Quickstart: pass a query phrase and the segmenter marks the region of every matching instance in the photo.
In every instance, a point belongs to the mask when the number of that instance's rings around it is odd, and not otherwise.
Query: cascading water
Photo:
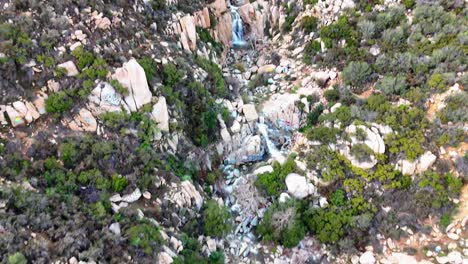
[[[243,22],[239,13],[238,12],[238,8],[232,5],[230,7],[232,19],[232,28],[233,42],[233,46],[242,46],[246,45],[246,41],[244,39],[244,31]]]
[[[257,123],[257,126],[259,131],[265,139],[267,146],[269,152],[272,158],[282,164],[286,159],[284,155],[277,149],[275,145],[270,139],[268,133],[268,127],[266,124],[262,123]]]

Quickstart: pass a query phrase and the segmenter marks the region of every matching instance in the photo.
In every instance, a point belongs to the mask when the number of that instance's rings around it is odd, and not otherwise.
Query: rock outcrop
[[[144,70],[138,63],[135,59],[132,59],[126,63],[124,63],[123,67],[116,69],[115,73],[111,77],[117,81],[128,90],[129,94],[123,98],[125,102],[131,112],[134,112],[141,108],[144,105],[151,102],[152,95],[150,90],[148,84]]]
[[[92,91],[88,98],[89,102],[88,106],[91,111],[94,115],[98,116],[103,113],[108,112],[117,112],[121,111],[121,107],[123,100],[121,95],[115,91],[115,90],[110,84],[106,82],[102,82],[95,87]]]
[[[414,161],[406,160],[402,160],[398,161],[396,165],[396,169],[402,172],[402,174],[413,175],[425,172],[427,170],[434,164],[437,159],[437,158],[432,152],[428,151],[427,151],[421,156]]]
[[[160,130],[164,132],[169,132],[169,115],[168,111],[165,97],[161,96],[160,96],[157,103],[153,106],[153,109],[151,115],[152,119],[157,122],[158,125],[157,125]]]

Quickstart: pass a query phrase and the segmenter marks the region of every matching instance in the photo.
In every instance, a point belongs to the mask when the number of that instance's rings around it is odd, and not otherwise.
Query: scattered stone
[[[359,263],[362,264],[375,264],[376,262],[376,260],[374,256],[373,252],[369,251],[367,251],[361,255],[359,259]]]
[[[287,193],[281,193],[279,198],[279,202],[282,203],[283,203],[290,199],[291,198],[289,194]]]
[[[151,193],[147,191],[146,190],[143,194],[143,197],[148,200],[151,199]]]
[[[122,197],[122,201],[129,203],[132,203],[137,201],[142,195],[142,194],[139,188],[136,188],[131,194],[125,195]]]
[[[271,73],[275,71],[276,67],[275,65],[271,64],[267,65],[265,65],[258,68],[258,71],[257,69],[258,74]]]
[[[62,68],[66,70],[67,74],[68,77],[72,77],[78,75],[79,73],[79,72],[75,65],[73,61],[67,61],[67,62],[60,64],[56,67],[61,68]]]
[[[121,232],[120,224],[118,223],[113,223],[109,226],[109,230],[116,235],[120,236]]]

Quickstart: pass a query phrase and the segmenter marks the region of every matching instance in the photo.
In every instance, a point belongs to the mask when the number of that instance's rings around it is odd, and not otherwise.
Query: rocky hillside
[[[468,9],[464,0],[258,0],[254,1],[196,0],[48,0],[0,0],[0,263],[361,263],[440,263],[465,264],[468,260],[468,130],[467,59]]]

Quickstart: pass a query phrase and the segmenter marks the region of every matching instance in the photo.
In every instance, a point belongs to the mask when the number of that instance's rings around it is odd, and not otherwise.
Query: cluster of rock
[[[407,263],[410,264],[427,264],[431,263],[448,264],[464,264],[468,255],[468,240],[463,238],[463,235],[466,231],[468,220],[467,215],[460,218],[454,219],[454,221],[442,231],[436,226],[433,227],[431,234],[427,235],[423,234],[416,234],[409,228],[405,226],[400,229],[407,233],[408,237],[405,241],[397,241],[380,236],[378,237],[381,248],[383,252],[380,254],[375,254],[372,247],[366,247],[367,251],[359,256],[351,256],[351,263],[356,264],[374,264],[378,263],[393,264]],[[428,259],[419,260],[414,256],[401,252],[407,246],[414,246],[416,247],[425,246],[427,250],[424,257]]]
[[[16,101],[10,104],[6,105],[0,105],[0,125],[8,125],[8,120],[13,127],[16,127],[28,124],[40,118],[40,116],[46,113],[45,104],[45,99],[47,99],[47,94],[40,92],[42,93],[38,93],[32,101]]]

